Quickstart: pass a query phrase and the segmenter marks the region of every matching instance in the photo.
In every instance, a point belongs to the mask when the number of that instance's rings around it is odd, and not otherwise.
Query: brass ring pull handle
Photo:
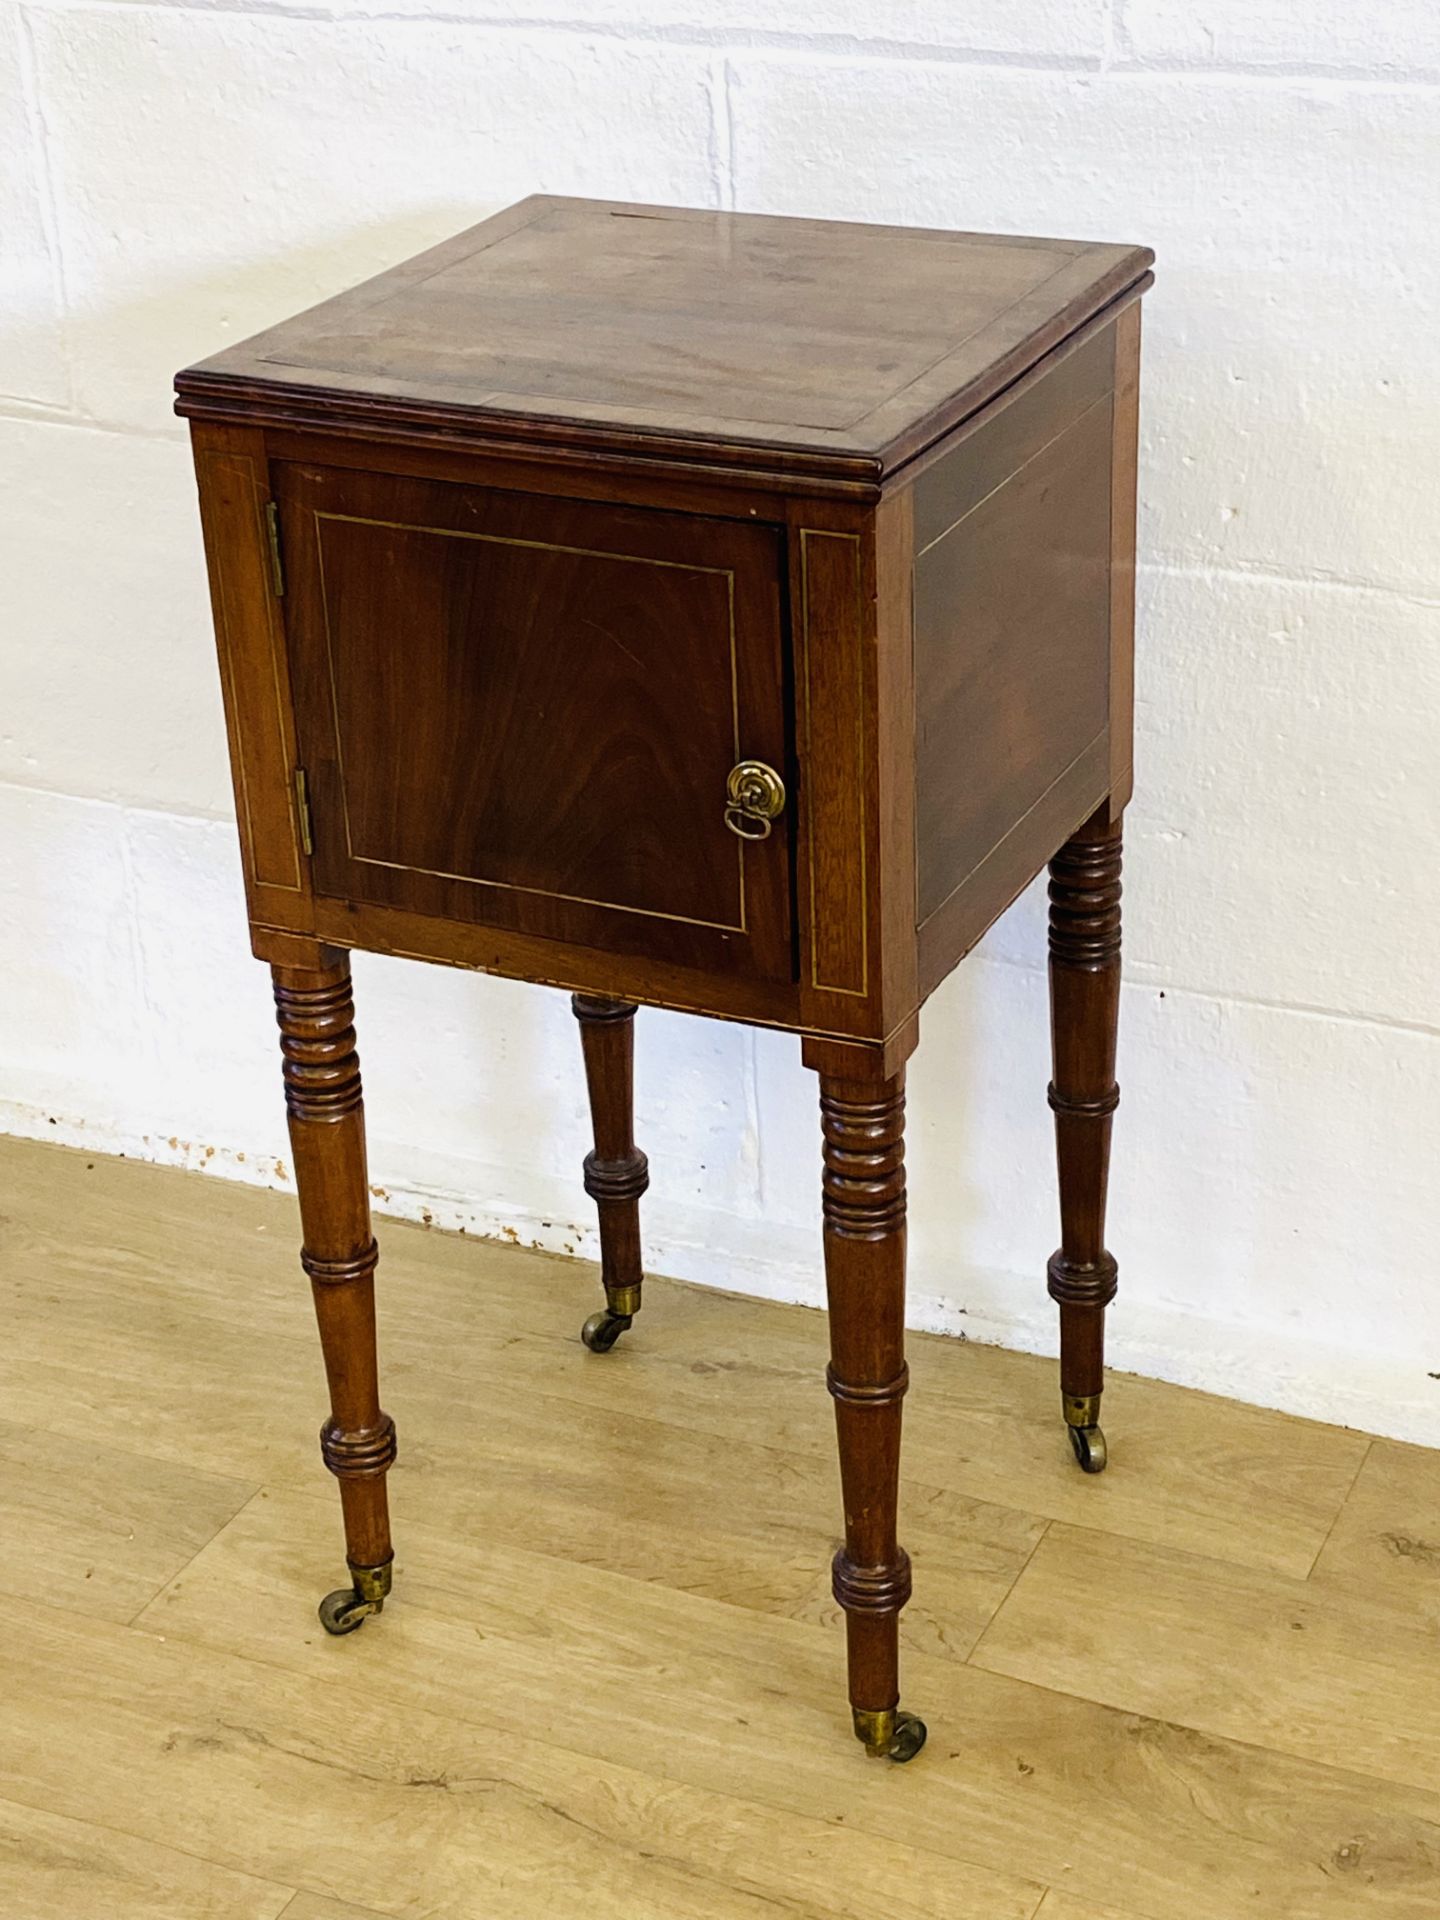
[[[747,840],[762,840],[770,836],[773,821],[783,810],[786,798],[784,783],[777,772],[765,763],[755,760],[743,760],[732,769],[727,780],[727,803],[724,815],[726,825],[738,836]]]

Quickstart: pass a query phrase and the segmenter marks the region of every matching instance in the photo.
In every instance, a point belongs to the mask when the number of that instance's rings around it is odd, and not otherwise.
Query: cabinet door
[[[726,777],[740,759],[761,759],[789,780],[780,604],[781,537],[775,528],[296,463],[275,468],[287,586],[284,604],[301,755],[312,796],[315,892],[630,954],[770,979],[792,978],[790,805],[765,839],[742,840],[725,824]]]

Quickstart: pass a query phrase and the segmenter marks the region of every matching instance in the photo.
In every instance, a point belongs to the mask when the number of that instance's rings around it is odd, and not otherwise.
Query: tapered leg
[[[638,1204],[648,1185],[648,1162],[633,1140],[633,1032],[636,1007],[628,1002],[575,994],[571,1006],[580,1025],[595,1144],[584,1164],[584,1185],[597,1205],[606,1306],[586,1320],[581,1339],[594,1352],[608,1351],[640,1310],[643,1274]]]
[[[1121,824],[1100,811],[1075,833],[1050,864],[1050,978],[1053,1072],[1049,1101],[1055,1115],[1062,1232],[1061,1246],[1048,1263],[1048,1286],[1060,1312],[1062,1400],[1066,1425],[1077,1460],[1087,1472],[1102,1472],[1108,1457],[1099,1418],[1104,1379],[1104,1318],[1117,1286],[1117,1263],[1104,1245],[1112,1117],[1119,1099],[1115,1076],[1121,945]]]
[[[821,1073],[820,1096],[824,1145],[823,1182],[824,1241],[831,1351],[827,1382],[835,1402],[846,1538],[833,1563],[833,1588],[846,1615],[850,1697],[856,1733],[871,1755],[908,1761],[927,1737],[923,1721],[899,1710],[898,1617],[911,1592],[911,1563],[896,1539],[902,1403],[909,1379],[904,1354],[905,1250],[904,1073],[861,1082]]]
[[[339,1482],[352,1587],[330,1594],[320,1605],[321,1622],[332,1634],[352,1631],[371,1613],[380,1613],[391,1585],[392,1554],[385,1477],[396,1455],[395,1425],[379,1406],[373,1278],[378,1256],[370,1224],[361,1082],[356,1048],[348,961],[320,970],[272,967],[290,1132],[303,1235],[301,1262],[311,1281],[330,1395],[331,1414],[321,1431],[322,1458]]]

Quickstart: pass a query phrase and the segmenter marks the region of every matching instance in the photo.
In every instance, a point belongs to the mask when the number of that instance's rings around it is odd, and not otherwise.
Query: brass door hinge
[[[296,768],[294,774],[294,786],[297,818],[302,849],[306,856],[312,856],[314,851],[312,819],[306,772],[303,768]]]
[[[265,504],[264,513],[270,562],[272,588],[276,597],[284,597],[285,587],[280,538],[278,508],[275,500],[268,500]]]

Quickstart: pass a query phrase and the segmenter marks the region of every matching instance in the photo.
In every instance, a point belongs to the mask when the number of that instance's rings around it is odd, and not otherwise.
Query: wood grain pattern
[[[374,1276],[379,1252],[371,1230],[363,1104],[348,957],[315,971],[275,967],[272,971],[282,1055],[286,1105],[302,1228],[301,1265],[309,1278],[329,1391],[330,1414],[320,1431],[322,1459],[339,1481],[348,1561],[353,1569],[379,1570],[393,1559],[385,1478],[396,1456],[395,1422],[379,1405]]]
[[[914,617],[915,492],[901,487],[882,499],[873,517],[875,628],[875,762],[873,782],[877,818],[871,912],[879,974],[880,1024],[888,1038],[908,1022],[913,1029],[921,998],[914,910],[917,882],[917,794],[915,776],[916,723]],[[912,1051],[919,1033],[916,1028],[905,1051]],[[894,1060],[884,1063],[884,1071],[894,1071]]]
[[[1433,1660],[1433,1629],[1388,1599],[1324,1592],[1309,1583],[1141,1546],[1069,1527],[1053,1526],[971,1656],[987,1669],[1220,1736],[1242,1738],[1303,1759],[1323,1753],[1335,1766],[1440,1793],[1440,1675]],[[1237,1645],[1254,1651],[1242,1670],[1232,1655]],[[1084,1608],[1066,1603],[1083,1586]],[[1363,1844],[1351,1865],[1363,1865]]]
[[[336,946],[385,953],[521,979],[574,992],[619,993],[638,1004],[701,1012],[713,1017],[786,1028],[801,1025],[795,983],[731,973],[717,973],[695,965],[590,947],[513,929],[468,924],[440,916],[358,902],[318,899],[314,903],[313,920],[320,937]],[[683,931],[687,941],[695,937],[694,930]]]
[[[1367,1453],[1343,1507],[1318,1556],[1311,1577],[1318,1584],[1376,1599],[1385,1599],[1417,1623],[1440,1629],[1440,1464],[1435,1451],[1377,1439]]]
[[[982,1499],[1015,1504],[1034,1513],[1174,1549],[1235,1559],[1235,1563],[1305,1576],[1324,1542],[1369,1445],[1368,1437],[1194,1392],[1180,1396],[1162,1384],[1129,1375],[1110,1375],[1105,1418],[1112,1460],[1125,1468],[1093,1479],[1059,1468],[1070,1457],[1055,1417],[1054,1363],[995,1349],[964,1348],[957,1357],[944,1343],[909,1341],[912,1389],[907,1410],[906,1472]]]
[[[918,995],[913,917],[914,817],[910,494],[900,489],[866,519],[817,503],[791,509],[789,553],[791,631],[794,636],[799,984],[797,1026],[817,1036],[855,1036],[885,1050],[881,1072],[896,1072],[913,1048]],[[815,1051],[807,1063],[840,1074],[866,1075],[872,1067]]]
[[[178,376],[181,411],[199,416],[242,406],[253,416],[321,426],[338,414],[483,442],[487,435],[688,459],[699,450],[790,479],[877,475],[929,444],[1146,274],[1152,255],[1135,247],[533,197],[402,265]]]
[[[1106,799],[1110,757],[1109,738],[1100,735],[1050,786],[920,928],[917,945],[917,973],[922,998],[939,985],[1042,870],[1053,851]]]
[[[985,500],[1099,403],[1108,400],[1115,383],[1115,345],[1119,320],[1098,327],[1093,324],[1057,348],[1002,397],[930,451],[925,461],[917,464],[913,487],[916,548],[923,551],[941,540]]]
[[[600,1367],[573,1336],[594,1301],[595,1272],[581,1263],[521,1253],[500,1366],[491,1322],[477,1316],[467,1242],[400,1229],[381,1223],[387,1267],[400,1260],[386,1298],[387,1398],[412,1436],[445,1434],[445,1444],[409,1444],[398,1467],[407,1518],[467,1539],[531,1544],[614,1572],[840,1630],[827,1560],[838,1535],[834,1423],[823,1386],[827,1324],[821,1314],[792,1312],[790,1336],[770,1341],[742,1303],[662,1282],[658,1311],[647,1316],[643,1367],[660,1392],[637,1407],[624,1344]],[[96,1404],[116,1368],[131,1382],[111,1421],[137,1459],[231,1467],[322,1500],[317,1552],[331,1537],[314,1462],[313,1331],[303,1290],[290,1277],[293,1200],[207,1183],[187,1227],[167,1198],[176,1176],[132,1165],[133,1208],[112,1191],[87,1207],[83,1187],[69,1214],[88,1251],[76,1260],[58,1224],[11,1279],[15,1329],[7,1401],[26,1417],[90,1431],[79,1410]],[[907,1537],[937,1585],[906,1612],[907,1645],[963,1659],[1033,1548],[1044,1523],[911,1475],[906,1486]],[[203,1253],[207,1233],[226,1238],[228,1282],[248,1303],[242,1322],[227,1312],[227,1294]],[[621,1427],[629,1436],[627,1518],[617,1526],[612,1443]],[[31,1219],[39,1173],[25,1183],[7,1169],[10,1204]],[[487,1417],[455,1419],[485,1377]],[[43,1306],[59,1275],[67,1314]],[[110,1246],[144,1246],[141,1271]]]
[[[1073,1898],[1065,1893],[1052,1890],[1045,1896],[1033,1920],[1151,1920],[1151,1916],[1142,1915],[1132,1910],[1123,1911],[1109,1904],[1099,1905],[1090,1900]],[[317,1916],[315,1920],[328,1920],[328,1916]]]
[[[897,1538],[902,1407],[909,1380],[904,1351],[906,1228],[903,1075],[853,1082],[820,1075],[823,1152],[822,1207],[831,1358],[825,1379],[835,1405],[845,1536],[833,1562],[833,1591],[846,1616],[850,1703],[855,1710],[886,1711],[900,1703],[898,1617],[912,1596],[911,1562]]]
[[[282,1911],[295,1920],[291,1889],[197,1857],[180,1846],[137,1839],[101,1824],[49,1814],[42,1809],[0,1800],[0,1885],[8,1913],[20,1920],[171,1920],[279,1920]],[[352,1910],[338,1920],[365,1920]]]
[[[264,511],[270,488],[263,437],[258,431],[235,427],[196,426],[194,451],[243,864],[252,919],[280,915],[286,924],[305,927],[310,882],[302,856],[293,777],[296,762],[293,719],[283,632],[273,588]]]
[[[1121,974],[1121,822],[1107,811],[1084,823],[1050,862],[1048,964],[1053,1072],[1047,1099],[1054,1115],[1062,1242],[1047,1264],[1048,1291],[1059,1307],[1061,1392],[1068,1422],[1083,1436],[1098,1425],[1098,1403],[1104,1387],[1104,1329],[1106,1309],[1118,1287],[1118,1266],[1105,1241],[1112,1125],[1120,1094],[1115,1077]]]
[[[622,952],[790,980],[788,818],[765,841],[742,842],[724,825],[725,779],[743,757],[786,767],[777,534],[771,528],[650,514],[346,470],[285,466],[276,475],[286,545],[287,613],[301,751],[313,793],[316,892]]]
[[[811,1064],[844,1076],[874,1064],[831,1047],[860,1043],[891,1074],[916,1044],[918,1006],[1127,768],[1131,555],[1122,524],[1133,489],[1136,304],[1150,278],[1144,249],[540,198],[181,377],[182,408],[215,445],[244,436],[254,483],[280,495],[290,586],[283,605],[301,740],[286,747],[310,785],[316,847],[296,894],[252,905],[252,946],[267,961],[294,965],[294,935],[801,1031]],[[741,753],[780,770],[792,795],[780,831],[742,850],[729,846],[709,795]],[[728,709],[717,643],[722,583],[733,596],[736,638]],[[242,571],[258,567],[254,527],[220,514]]]
[[[597,1366],[572,1338],[595,1277],[586,1265],[387,1226],[387,1344],[410,1435],[401,1604],[357,1641],[328,1642],[311,1611],[330,1564],[326,1510],[311,1461],[307,1305],[272,1243],[293,1234],[288,1197],[18,1142],[0,1142],[5,1208],[0,1383],[10,1415],[45,1433],[124,1433],[112,1481],[188,1455],[275,1475],[151,1601],[139,1626],[123,1627],[12,1593],[0,1658],[6,1724],[0,1778],[13,1823],[52,1822],[39,1862],[74,1861],[74,1902],[33,1908],[45,1920],[91,1920],[108,1873],[140,1890],[131,1920],[208,1913],[198,1888],[222,1888],[213,1920],[272,1920],[283,1888],[304,1920],[422,1911],[446,1920],[584,1910],[650,1920],[758,1920],[779,1904],[807,1920],[861,1920],[900,1887],[923,1920],[1162,1920],[1200,1906],[1219,1920],[1432,1920],[1440,1851],[1440,1789],[1358,1771],[1351,1751],[1387,1759],[1381,1717],[1393,1719],[1404,1764],[1433,1769],[1431,1637],[1411,1601],[1421,1564],[1384,1541],[1424,1538],[1422,1516],[1440,1509],[1440,1457],[1129,1378],[1114,1383],[1113,1425],[1131,1471],[1081,1483],[1038,1409],[1052,1405],[1048,1362],[914,1335],[905,1536],[926,1576],[905,1621],[906,1684],[935,1729],[921,1760],[892,1774],[859,1764],[835,1712],[834,1616],[788,1585],[826,1525],[827,1406],[816,1381],[826,1337],[821,1315],[650,1281],[664,1298],[642,1345]],[[1202,1675],[1209,1641],[1239,1702],[1234,1735],[1196,1724],[1215,1709]],[[454,1417],[483,1367],[496,1396],[490,1422]],[[1055,1689],[1154,1688],[1156,1712]],[[1299,1743],[1333,1673],[1329,1718],[1301,1758],[1265,1741]],[[996,1618],[986,1640],[930,1638],[927,1610],[940,1628]],[[177,1824],[198,1837],[212,1882],[172,1850]],[[1047,1491],[1079,1524],[1054,1526],[1015,1585],[1043,1529]],[[990,1481],[1011,1504],[987,1509],[954,1489]],[[1009,1647],[1024,1677],[985,1670],[994,1648]],[[1296,1579],[1245,1570],[1260,1558],[1298,1565]],[[742,1568],[726,1593],[719,1568],[738,1544]],[[1369,1567],[1402,1583],[1367,1596]]]
[[[1110,540],[1111,623],[1109,732],[1111,761],[1109,784],[1112,808],[1117,812],[1126,806],[1133,790],[1133,732],[1135,685],[1135,569],[1136,563],[1141,312],[1138,300],[1119,314],[1114,327],[1114,384]]]
[[[1101,385],[1092,359],[1099,342],[1059,367],[1051,378],[1064,383],[1081,374],[1102,390],[1074,415],[1075,398],[1063,383],[1053,411],[1035,415],[1051,396],[1046,382],[957,451],[958,473],[936,464],[916,486],[915,655],[918,925],[928,921],[1108,728],[1110,621],[1109,551],[1111,423],[1108,378]],[[956,518],[925,542],[918,529],[950,513]],[[944,507],[925,498],[943,490]]]
[[[646,1422],[626,1471],[640,1473],[656,1529],[639,1534],[623,1565],[687,1580],[746,1540],[742,1556],[760,1589],[775,1591],[776,1565],[805,1566],[824,1589],[813,1543],[834,1528],[827,1479],[834,1452],[833,1420],[822,1386],[827,1333],[823,1315],[650,1278],[644,1348],[597,1368],[572,1337],[596,1287],[588,1264],[515,1249],[520,1278],[501,1277],[507,1340],[498,1352],[473,1270],[489,1254],[466,1240],[380,1221],[387,1272],[387,1393],[414,1432],[443,1425],[449,1449],[408,1447],[406,1508],[437,1525],[472,1533],[497,1436],[517,1432],[507,1493],[485,1513],[520,1520],[539,1463],[558,1500],[541,1511],[557,1542],[571,1525],[580,1553],[592,1553],[610,1519],[596,1477],[608,1433]],[[97,1157],[90,1172],[74,1154],[4,1141],[7,1332],[0,1359],[11,1418],[87,1439],[93,1405],[104,1404],[116,1440],[134,1453],[314,1492],[312,1314],[285,1251],[294,1241],[294,1199]],[[1048,1518],[1303,1577],[1324,1545],[1371,1445],[1365,1436],[1124,1375],[1111,1381],[1106,1423],[1127,1471],[1082,1481],[1055,1426],[1053,1361],[913,1333],[908,1339],[905,1524],[912,1550],[929,1566],[950,1542],[949,1568],[974,1586],[963,1606],[944,1575],[953,1640],[992,1611]],[[452,1418],[482,1370],[498,1397],[492,1426]],[[715,1490],[714,1459],[739,1445],[733,1496]],[[923,1586],[904,1618],[908,1636],[931,1611]],[[643,1365],[647,1407],[637,1409],[630,1371]],[[76,1169],[55,1204],[56,1168]],[[699,1526],[704,1513],[716,1514],[716,1543]],[[1408,1503],[1423,1513],[1423,1478]]]
[[[634,1028],[636,1009],[631,1003],[575,994],[571,1006],[580,1028],[594,1144],[584,1163],[584,1187],[597,1207],[601,1252],[601,1277],[609,1310],[618,1317],[632,1318],[641,1305],[644,1267],[639,1202],[648,1187],[648,1160],[634,1140]]]
[[[0,1422],[0,1537],[6,1541],[7,1579],[20,1590],[44,1593],[52,1604],[116,1622],[128,1621],[256,1491],[256,1483],[134,1453],[114,1441],[98,1449],[92,1435],[79,1437],[9,1421]]]
[[[1030,881],[1070,833],[1104,801],[1121,808],[1131,789],[1136,402],[1138,386],[1138,303],[1133,297],[1091,320],[914,467],[913,486],[916,554],[916,724],[918,976],[922,996],[934,988]],[[982,568],[978,601],[959,591],[973,564],[965,541],[988,515],[1036,559],[1036,566],[1012,553],[1009,574],[1027,576],[1023,591]],[[1004,703],[987,716],[972,705],[975,688],[993,687]],[[1050,467],[1081,462],[1057,495]],[[949,578],[934,570],[953,538]],[[983,558],[997,545],[987,528]]]
[[[805,526],[795,532],[792,561],[798,582],[797,749],[801,770],[806,854],[803,953],[808,962],[806,985],[815,993],[867,999],[870,992],[869,868],[873,864],[869,766],[873,742],[867,697],[867,630],[863,579],[864,549],[860,534],[848,530]]]
[[[589,1761],[657,1770],[694,1792],[727,1792],[741,1779],[748,1800],[804,1820],[821,1816],[870,1839],[903,1838],[908,1847],[1105,1900],[1121,1886],[1143,1913],[1174,1914],[1203,1892],[1210,1911],[1231,1920],[1273,1910],[1301,1920],[1352,1920],[1372,1913],[1428,1920],[1440,1857],[1440,1795],[1118,1710],[954,1662],[909,1656],[906,1689],[925,1702],[934,1733],[923,1757],[877,1793],[832,1716],[833,1656],[826,1634],[635,1583],[507,1550],[486,1557],[488,1593],[472,1579],[473,1553],[446,1532],[420,1544],[436,1556],[424,1606],[406,1609],[366,1667],[369,1712],[388,1714],[392,1741],[414,1736],[422,1714],[441,1714],[487,1733],[491,1750],[543,1723],[547,1739]],[[292,1629],[305,1610],[313,1566],[301,1525],[279,1559],[248,1535],[235,1545],[261,1591],[251,1660],[305,1682],[316,1658]],[[223,1658],[227,1651],[213,1601],[234,1570],[223,1540],[149,1616],[170,1647],[183,1639]],[[1344,1855],[1363,1836],[1361,1871],[1345,1872]],[[656,1737],[683,1718],[684,1741]],[[407,1592],[422,1577],[406,1558]]]
[[[821,1806],[800,1815],[753,1798],[739,1773],[710,1761],[691,1769],[723,1780],[712,1789],[628,1763],[621,1737],[604,1738],[616,1760],[539,1739],[519,1726],[513,1698],[488,1715],[468,1690],[475,1662],[465,1660],[462,1712],[448,1712],[435,1691],[400,1704],[394,1681],[433,1633],[503,1654],[506,1644],[439,1615],[415,1613],[362,1673],[333,1645],[294,1641],[297,1661],[253,1660],[172,1630],[84,1641],[85,1674],[74,1665],[82,1649],[59,1616],[27,1604],[21,1629],[0,1655],[14,1732],[6,1759],[27,1794],[74,1806],[102,1796],[115,1818],[146,1839],[169,1829],[181,1809],[204,1819],[209,1856],[283,1873],[302,1889],[405,1912],[423,1888],[424,1912],[441,1920],[478,1920],[503,1908],[536,1918],[577,1906],[610,1920],[766,1920],[779,1897],[803,1920],[861,1920],[886,1885],[915,1883],[933,1920],[1026,1920],[1039,1891],[1014,1874],[946,1858],[943,1882],[925,1852],[879,1829],[849,1831]],[[268,1611],[290,1611],[266,1568],[255,1583]],[[79,1766],[86,1735],[72,1717],[81,1700],[97,1752],[91,1768]],[[569,1672],[573,1644],[559,1634],[550,1651],[558,1672]],[[634,1733],[633,1709],[616,1726]],[[619,1672],[606,1692],[624,1694]]]
[[[410,444],[403,436],[377,431],[373,437],[341,432],[338,424],[326,432],[267,428],[263,437],[272,461],[336,469],[343,467],[518,492],[668,511],[674,510],[679,478],[673,465],[652,473],[643,462],[603,463],[575,449],[568,454],[562,446],[512,450],[428,443]],[[702,516],[783,525],[790,503],[786,495],[760,481],[748,487],[732,476],[715,480],[698,464],[685,470],[682,489],[688,509]]]
[[[350,1901],[340,1901],[303,1892],[296,1894],[284,1911],[284,1920],[388,1920],[388,1916],[382,1915],[372,1908],[363,1908]]]

